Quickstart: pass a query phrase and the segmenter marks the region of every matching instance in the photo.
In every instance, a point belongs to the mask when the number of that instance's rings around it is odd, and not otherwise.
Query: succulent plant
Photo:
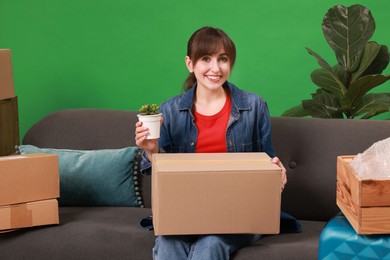
[[[141,106],[139,110],[142,114],[147,115],[155,115],[160,113],[159,110],[160,107],[156,104],[146,104],[142,106]]]

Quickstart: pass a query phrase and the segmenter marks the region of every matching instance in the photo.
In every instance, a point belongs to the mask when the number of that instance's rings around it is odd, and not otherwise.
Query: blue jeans
[[[217,259],[220,260],[229,259],[230,255],[242,247],[247,246],[259,239],[262,235],[242,234],[228,234],[224,235],[192,235],[158,236],[153,250],[153,260],[160,260],[213,260]]]

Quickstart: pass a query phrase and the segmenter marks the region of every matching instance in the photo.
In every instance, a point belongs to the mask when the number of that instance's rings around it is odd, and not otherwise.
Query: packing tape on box
[[[171,160],[161,160],[157,163],[162,164],[169,164],[188,163],[216,163],[214,164],[223,163],[223,164],[230,163],[249,163],[270,162],[271,160],[258,159],[242,160],[244,159],[234,160],[228,160],[230,161],[222,160],[173,160],[169,159]]]
[[[33,221],[32,212],[28,207],[27,204],[18,204],[16,205],[12,205],[10,208],[10,228],[26,227],[31,226],[33,225]]]

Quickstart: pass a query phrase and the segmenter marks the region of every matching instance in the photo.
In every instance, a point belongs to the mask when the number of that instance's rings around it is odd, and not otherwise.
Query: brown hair
[[[216,53],[223,47],[226,53],[230,60],[230,64],[232,69],[235,62],[236,54],[236,49],[234,43],[226,33],[220,29],[211,27],[203,27],[194,32],[190,38],[187,45],[187,56],[193,61],[195,65],[198,60],[204,56],[214,54]],[[190,73],[183,85],[184,92],[192,87],[196,80],[194,73]]]

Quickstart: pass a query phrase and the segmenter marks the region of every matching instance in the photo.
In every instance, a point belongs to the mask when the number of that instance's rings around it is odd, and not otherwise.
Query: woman
[[[287,182],[285,167],[274,154],[271,138],[271,132],[270,117],[266,103],[262,98],[255,94],[243,91],[227,81],[233,67],[236,56],[236,49],[232,40],[220,29],[209,27],[203,27],[195,32],[189,40],[185,60],[186,65],[190,73],[184,85],[185,93],[165,101],[161,106],[161,111],[164,117],[159,140],[147,140],[148,129],[142,126],[141,122],[136,122],[136,144],[144,150],[141,170],[145,173],[150,173],[151,167],[150,160],[154,153],[161,152],[176,153],[211,152],[266,152],[282,170],[282,190]],[[153,251],[153,259],[229,259],[230,255],[241,247],[249,245],[261,237],[257,234],[233,234],[229,235],[199,235],[177,236],[158,236]]]

